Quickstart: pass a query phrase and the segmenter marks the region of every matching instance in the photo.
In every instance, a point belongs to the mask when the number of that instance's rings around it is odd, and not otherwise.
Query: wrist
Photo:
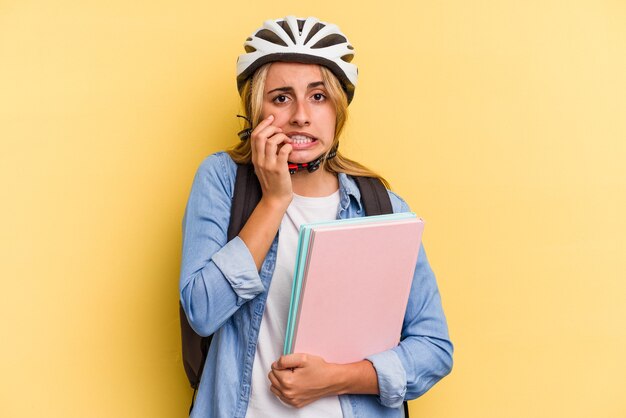
[[[284,213],[287,209],[293,198],[293,194],[289,194],[282,196],[263,196],[258,204],[264,206],[268,209],[274,211],[280,211]]]
[[[372,363],[367,360],[364,360],[359,362],[347,364],[334,364],[334,368],[333,372],[335,376],[334,382],[336,382],[335,390],[337,395],[350,394],[379,394],[377,375]]]
[[[335,386],[334,389],[334,395],[343,395],[351,393],[350,390],[350,384],[351,374],[348,365],[334,364],[333,370]]]

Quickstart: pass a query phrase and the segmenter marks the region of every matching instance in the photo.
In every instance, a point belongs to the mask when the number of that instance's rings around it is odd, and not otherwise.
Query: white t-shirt
[[[299,229],[301,224],[336,219],[339,206],[339,190],[330,196],[322,197],[306,197],[295,195],[281,222],[276,264],[263,317],[261,322],[252,373],[251,392],[246,418],[270,417],[275,418],[339,418],[343,417],[338,396],[326,397],[299,409],[286,405],[270,391],[270,382],[268,378],[272,363],[282,355],[290,301]]]

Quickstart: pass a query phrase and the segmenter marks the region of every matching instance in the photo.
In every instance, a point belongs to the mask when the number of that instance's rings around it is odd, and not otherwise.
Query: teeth
[[[313,139],[303,135],[295,135],[291,136],[291,138],[294,144],[304,144],[308,143],[313,142]]]

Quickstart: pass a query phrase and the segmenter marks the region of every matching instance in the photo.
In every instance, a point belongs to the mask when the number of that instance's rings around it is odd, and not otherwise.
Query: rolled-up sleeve
[[[377,373],[379,392],[379,399],[381,404],[387,407],[396,408],[402,405],[406,392],[406,375],[405,370],[400,360],[395,352],[391,350],[369,356],[366,359],[372,363]]]
[[[452,363],[453,346],[449,338],[448,329],[435,276],[429,264],[423,245],[419,252],[402,329],[399,345],[390,350],[367,357],[376,369],[379,387],[379,401],[382,405],[393,408],[400,407],[403,401],[417,398],[426,392],[437,382],[452,371]],[[395,194],[390,193],[395,213],[411,211],[407,204]]]
[[[256,269],[256,265],[252,256],[244,242],[237,236],[230,241],[217,252],[213,255],[212,260],[220,271],[238,297],[238,306],[253,298],[264,290],[263,285]]]
[[[211,335],[243,304],[264,291],[253,257],[243,241],[238,236],[227,242],[227,235],[236,169],[227,154],[219,153],[210,156],[200,165],[193,182],[183,221],[183,246],[180,281],[179,286],[181,303],[191,326],[200,335]]]

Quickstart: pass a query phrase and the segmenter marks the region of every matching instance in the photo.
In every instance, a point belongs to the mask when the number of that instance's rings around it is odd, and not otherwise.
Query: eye
[[[322,93],[315,93],[312,97],[314,101],[324,101],[326,98],[326,96]]]
[[[290,99],[285,95],[277,95],[273,100],[273,102],[279,104],[285,103]]]

